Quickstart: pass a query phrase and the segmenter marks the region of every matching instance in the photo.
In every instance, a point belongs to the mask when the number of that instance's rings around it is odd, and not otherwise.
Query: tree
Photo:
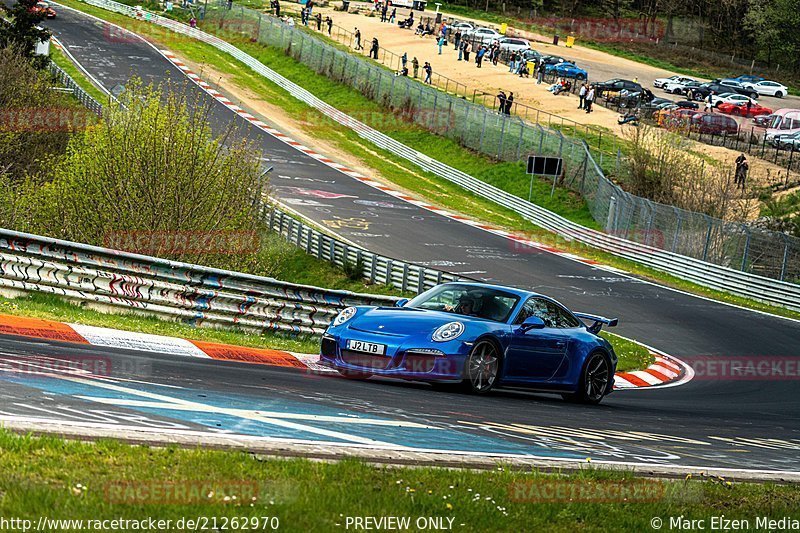
[[[11,20],[7,23],[0,23],[0,48],[13,47],[17,48],[27,57],[33,59],[37,68],[44,68],[50,59],[44,56],[35,56],[35,51],[38,43],[43,42],[50,38],[50,32],[37,26],[45,19],[45,12],[34,9],[38,0],[18,0],[11,6],[0,4],[2,8]]]
[[[776,58],[785,65],[789,64],[793,65],[796,71],[800,71],[800,0],[750,0],[750,6],[744,21],[745,26],[759,51],[766,51],[768,65]]]
[[[213,136],[209,126],[211,107],[200,94],[183,87],[177,89],[144,87],[135,79],[129,83],[119,102],[106,107],[102,121],[71,140],[65,161],[56,169],[54,182],[44,192],[41,226],[49,232],[65,238],[176,259],[253,270],[247,266],[257,255],[261,226],[260,214],[265,186],[258,153],[232,124],[220,136]]]

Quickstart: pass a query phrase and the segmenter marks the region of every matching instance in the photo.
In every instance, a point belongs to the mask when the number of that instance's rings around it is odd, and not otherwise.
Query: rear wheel
[[[562,394],[563,398],[569,401],[590,404],[598,404],[604,398],[609,383],[611,379],[611,365],[606,356],[601,352],[595,352],[588,357],[581,374],[577,392],[568,394]]]
[[[775,97],[779,98],[783,98],[784,96],[783,92],[779,91],[778,90],[775,94]]]
[[[495,343],[487,339],[479,341],[473,348],[468,357],[465,364],[465,384],[471,392],[478,394],[485,394],[492,390],[498,378],[501,360],[501,355]]]

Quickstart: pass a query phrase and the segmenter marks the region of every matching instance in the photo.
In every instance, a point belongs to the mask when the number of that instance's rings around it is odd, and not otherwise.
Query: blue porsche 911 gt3
[[[364,379],[373,375],[460,385],[482,395],[499,386],[519,387],[563,394],[566,399],[598,404],[613,388],[617,357],[610,343],[598,335],[603,325],[615,326],[618,320],[580,313],[574,313],[549,297],[528,291],[486,284],[454,282],[439,285],[410,300],[399,300],[396,307],[361,306],[344,308],[333,321],[322,338],[320,363],[335,369],[347,377]]]

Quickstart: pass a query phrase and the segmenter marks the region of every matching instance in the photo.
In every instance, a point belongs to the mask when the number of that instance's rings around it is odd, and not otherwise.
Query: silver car
[[[472,32],[468,34],[468,38],[476,42],[484,44],[488,44],[500,39],[504,36],[492,28],[477,28]]]
[[[530,49],[530,45],[529,41],[521,38],[509,37],[503,37],[498,40],[498,43],[501,50],[512,52],[521,52]]]

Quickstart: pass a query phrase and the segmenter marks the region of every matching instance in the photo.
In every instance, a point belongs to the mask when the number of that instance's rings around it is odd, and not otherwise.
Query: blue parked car
[[[579,80],[586,80],[588,76],[588,72],[578,67],[574,63],[564,62],[553,65],[546,65],[545,70],[546,73],[554,73],[559,76],[569,78],[573,78]]]
[[[320,364],[334,368],[348,378],[365,379],[374,375],[424,381],[461,387],[478,394],[484,394],[500,386],[527,388],[562,394],[565,399],[595,404],[613,390],[617,359],[612,345],[598,334],[603,325],[615,326],[618,320],[572,312],[551,298],[529,291],[486,284],[454,282],[437,286],[410,300],[400,300],[395,307],[360,306],[343,309],[322,336]]]

